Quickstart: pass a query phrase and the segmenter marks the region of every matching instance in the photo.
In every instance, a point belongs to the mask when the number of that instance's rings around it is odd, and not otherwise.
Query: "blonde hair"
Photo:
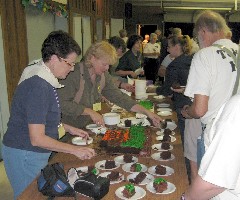
[[[192,42],[189,36],[188,35],[178,36],[175,35],[168,37],[168,41],[174,46],[178,44],[180,45],[183,53],[187,55],[191,55],[192,53]]]
[[[90,61],[92,56],[96,57],[94,58],[105,60],[110,65],[112,65],[116,63],[117,61],[117,54],[116,50],[112,45],[105,41],[101,41],[93,44],[89,47],[85,54],[84,59],[87,64],[91,64]]]
[[[202,28],[207,28],[207,30],[213,33],[220,32],[222,31],[226,36],[230,29],[226,23],[225,19],[218,13],[208,10],[205,11],[203,11],[197,16],[196,20],[197,18],[195,25],[195,29],[196,33]]]

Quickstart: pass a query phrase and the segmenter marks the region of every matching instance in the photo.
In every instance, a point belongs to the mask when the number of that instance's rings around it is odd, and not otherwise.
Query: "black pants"
[[[144,58],[144,73],[146,77],[146,80],[152,80],[154,85],[154,83],[155,83],[157,75],[159,64],[158,59],[148,58]]]

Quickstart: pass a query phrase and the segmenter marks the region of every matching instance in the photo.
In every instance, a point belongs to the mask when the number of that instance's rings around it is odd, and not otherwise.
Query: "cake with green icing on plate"
[[[151,110],[149,111],[154,112],[154,106],[153,102],[152,102],[149,100],[140,100],[138,104],[142,106],[148,110]]]

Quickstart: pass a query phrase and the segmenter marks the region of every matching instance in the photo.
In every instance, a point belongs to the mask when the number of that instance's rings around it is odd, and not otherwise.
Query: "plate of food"
[[[138,158],[134,156],[127,154],[123,155],[121,155],[114,158],[115,161],[121,164],[131,163],[135,163],[138,162]]]
[[[165,98],[165,96],[161,95],[156,95],[158,96],[153,96],[154,99],[161,100]]]
[[[156,135],[161,136],[166,134],[171,135],[175,135],[175,132],[171,130],[166,128],[167,129],[162,129],[156,132]]]
[[[163,143],[154,144],[152,145],[152,149],[158,151],[166,151],[174,149],[173,148],[173,146],[168,143],[163,142]]]
[[[158,106],[156,107],[162,108],[166,108],[170,107],[170,104],[166,103],[160,103],[156,105]]]
[[[104,172],[98,175],[105,178],[108,178],[110,180],[110,184],[114,184],[119,183],[124,180],[124,175],[117,171],[113,171],[109,172]]]
[[[90,124],[86,126],[86,129],[91,130],[91,129],[95,129],[99,127],[97,124]]]
[[[172,112],[172,109],[170,108],[158,108],[157,110],[158,112],[163,111],[168,111]]]
[[[157,136],[156,139],[157,140],[163,142],[175,142],[176,141],[176,137],[175,137],[171,135],[159,135],[161,136]]]
[[[134,186],[133,184],[127,184],[119,188],[115,191],[115,195],[119,198],[123,200],[137,200],[142,198],[146,195],[146,191],[142,188],[138,186]]]
[[[161,129],[158,131],[156,131],[156,135],[163,135],[165,129]]]
[[[123,165],[122,168],[125,172],[133,173],[134,172],[146,172],[148,168],[147,167],[147,166],[140,163],[127,163]]]
[[[169,161],[175,159],[175,156],[169,151],[161,151],[163,152],[158,152],[151,155],[151,156],[154,160],[161,161]]]
[[[85,138],[79,137],[75,137],[72,139],[72,143],[76,145],[87,145],[92,143],[93,142],[93,138],[90,137],[86,140]]]
[[[103,160],[98,162],[95,164],[95,166],[96,168],[102,170],[111,170],[116,169],[120,167],[120,163],[116,162],[113,160]]]
[[[134,172],[127,176],[127,180],[132,183],[135,184],[141,185],[145,185],[154,180],[154,176],[148,173],[142,172]]]
[[[133,125],[136,125],[142,123],[144,120],[144,118],[128,117],[130,118],[125,118],[121,119],[119,124],[117,126],[121,128],[129,128]]]
[[[172,112],[170,111],[161,111],[157,113],[158,115],[163,116],[171,116],[172,114]]]
[[[173,121],[167,121],[167,127],[165,127],[171,130],[173,130],[177,128],[177,126],[175,122]]]
[[[148,172],[153,175],[156,176],[169,176],[174,173],[174,169],[170,167],[163,165],[157,165],[153,166],[152,165],[149,169],[148,167]]]
[[[151,192],[151,193],[158,194],[168,194],[172,193],[176,190],[176,186],[173,184],[172,183],[168,182],[162,178],[155,178],[157,179],[153,179],[155,180],[151,182],[146,185],[147,190]]]

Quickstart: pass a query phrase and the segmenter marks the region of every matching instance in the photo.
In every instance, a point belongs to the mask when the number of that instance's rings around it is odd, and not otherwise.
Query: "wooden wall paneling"
[[[9,104],[10,104],[15,90],[22,72],[28,63],[28,49],[27,40],[26,21],[24,9],[23,5],[21,4],[21,0],[11,1],[5,0],[1,0],[1,5],[2,27],[3,33],[4,55],[6,72],[7,86],[9,100]]]
[[[124,0],[114,0],[116,1],[112,1],[110,7],[111,5],[110,10],[111,18],[124,18],[125,16],[124,9],[125,11],[125,5]]]

